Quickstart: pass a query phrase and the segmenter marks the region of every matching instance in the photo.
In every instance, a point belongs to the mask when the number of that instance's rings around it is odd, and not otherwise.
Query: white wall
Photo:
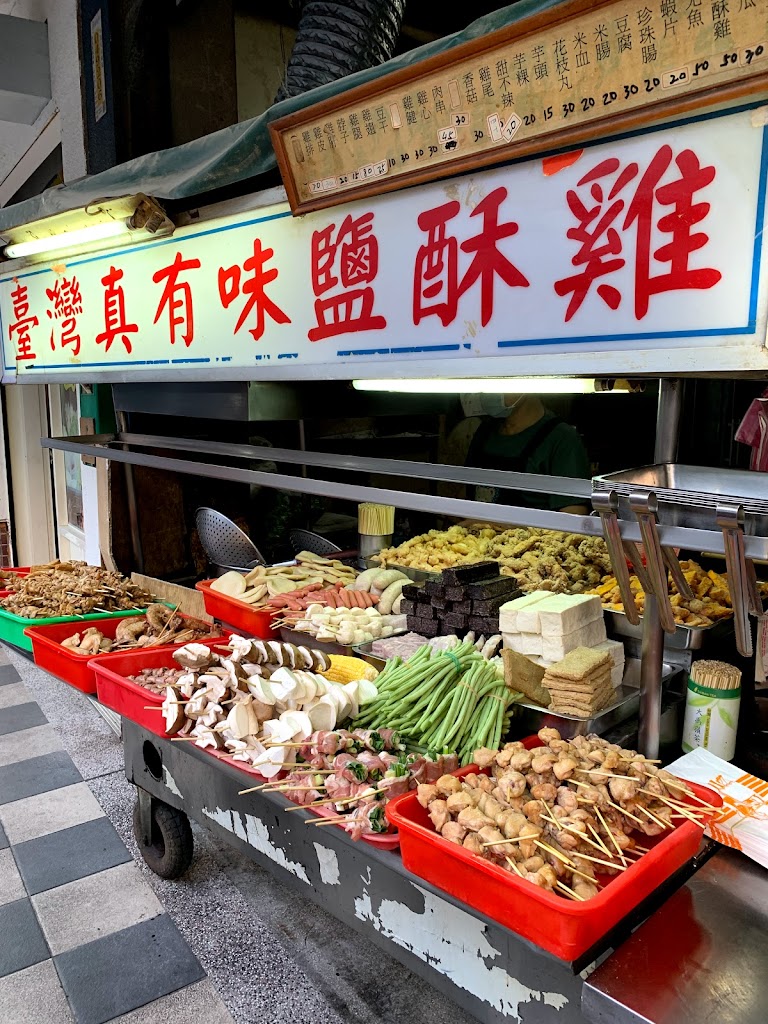
[[[23,161],[26,153],[57,113],[61,140],[64,178],[69,180],[82,176],[86,170],[84,125],[82,115],[82,93],[80,72],[77,0],[0,0],[0,14],[48,22],[52,94],[53,98],[33,126],[18,125],[0,121],[0,184]],[[25,181],[38,164],[33,164],[24,175]]]
[[[0,122],[0,206],[4,204],[21,187],[60,141],[62,152],[62,168],[65,182],[86,174],[85,134],[80,66],[77,0],[0,0],[0,13],[48,23],[52,100],[32,127]],[[11,469],[17,564],[44,562],[55,556],[57,548],[63,556],[82,557],[94,564],[100,563],[96,470],[83,466],[83,535],[69,529],[63,516],[56,536],[50,453],[40,447],[40,436],[49,431],[45,387],[14,384],[5,390],[11,467],[0,466],[0,472]],[[57,482],[63,487],[63,466],[56,469]]]

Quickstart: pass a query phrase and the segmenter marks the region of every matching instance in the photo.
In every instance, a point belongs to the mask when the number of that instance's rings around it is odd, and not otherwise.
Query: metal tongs
[[[674,584],[680,594],[688,600],[692,600],[694,595],[683,573],[673,548],[661,546],[658,533],[658,503],[655,491],[632,493],[629,499],[631,510],[637,516],[647,560],[647,574],[650,591],[658,600],[660,625],[665,632],[673,634],[676,628],[672,606],[670,600],[667,573],[671,575]]]
[[[618,496],[615,490],[609,491],[592,491],[592,505],[601,518],[604,538],[621,596],[626,617],[631,624],[637,626],[640,621],[640,614],[632,591],[627,559],[631,561],[645,592],[650,592],[650,584],[637,547],[633,542],[625,541],[621,536],[618,518]]]
[[[746,657],[751,657],[753,653],[752,633],[748,618],[750,613],[760,617],[763,613],[762,600],[759,593],[754,563],[745,556],[743,525],[744,521],[744,511],[742,505],[718,505],[716,511],[716,521],[723,534],[725,555],[729,587],[734,614],[736,645],[739,653]]]

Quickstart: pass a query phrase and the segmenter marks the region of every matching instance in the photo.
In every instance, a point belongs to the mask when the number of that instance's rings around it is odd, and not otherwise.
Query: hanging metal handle
[[[632,564],[635,573],[645,594],[653,594],[653,589],[651,581],[643,562],[641,553],[636,543],[632,541],[624,540],[624,549],[628,559]]]
[[[688,582],[685,577],[674,549],[667,547],[662,547],[661,551],[665,563],[679,594],[689,601],[694,600],[694,595]]]
[[[621,536],[617,513],[618,509],[618,497],[615,491],[595,491],[592,495],[592,503],[601,518],[604,537],[621,596],[626,617],[631,624],[637,626],[640,621],[640,615],[632,592],[624,545]]]
[[[750,624],[748,619],[749,607],[754,601],[745,555],[743,529],[744,514],[742,505],[718,505],[716,512],[716,521],[723,533],[728,582],[734,614],[736,647],[741,655],[751,657],[753,653],[753,647]]]
[[[677,630],[670,600],[667,573],[667,566],[659,539],[657,528],[657,500],[654,492],[642,492],[630,494],[630,508],[638,519],[647,561],[647,572],[652,591],[658,602],[660,624],[665,632],[672,634]]]

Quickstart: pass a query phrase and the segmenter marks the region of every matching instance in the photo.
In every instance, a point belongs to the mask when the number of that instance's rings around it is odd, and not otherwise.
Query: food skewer
[[[595,811],[600,820],[603,827],[617,851],[618,855],[625,867],[626,867],[626,860],[613,832],[608,825],[600,810],[600,808],[595,805]]]

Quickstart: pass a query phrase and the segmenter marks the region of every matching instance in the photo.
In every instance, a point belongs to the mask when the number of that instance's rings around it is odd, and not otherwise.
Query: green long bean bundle
[[[462,765],[471,763],[473,751],[481,746],[498,747],[509,726],[510,707],[521,695],[508,689],[492,665],[467,642],[447,651],[434,651],[426,644],[405,663],[399,658],[391,659],[376,681],[378,698],[366,705],[354,722],[356,728],[395,728],[412,744],[439,753],[457,752]]]

